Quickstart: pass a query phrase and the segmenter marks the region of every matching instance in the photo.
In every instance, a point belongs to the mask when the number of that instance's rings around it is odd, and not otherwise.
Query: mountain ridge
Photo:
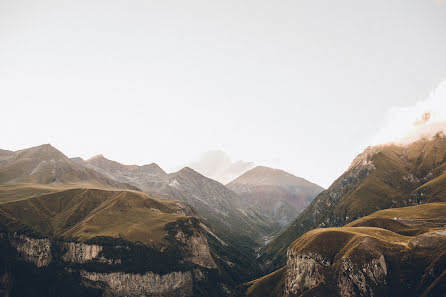
[[[102,175],[96,171],[86,168],[77,164],[71,160],[61,152],[49,144],[37,146],[9,153],[4,157],[0,159],[0,184],[34,183],[35,184],[90,184],[91,186],[137,190],[134,186],[112,180]]]

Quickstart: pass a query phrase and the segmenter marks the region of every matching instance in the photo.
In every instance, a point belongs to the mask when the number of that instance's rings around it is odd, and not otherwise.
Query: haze
[[[143,164],[155,162],[168,171],[195,162],[205,151],[225,151],[232,160],[280,168],[326,187],[347,168],[354,157],[370,144],[395,140],[395,131],[408,131],[403,127],[389,132],[395,112],[404,114],[406,127],[420,118],[426,106],[422,104],[446,77],[446,5],[444,1],[427,0],[363,1],[262,1],[10,1],[0,0],[0,148],[15,150],[48,142],[71,157],[78,156],[85,158],[101,153],[110,159],[129,164]]]

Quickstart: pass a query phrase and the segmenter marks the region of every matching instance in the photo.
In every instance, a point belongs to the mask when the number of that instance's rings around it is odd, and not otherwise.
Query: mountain
[[[72,161],[62,153],[50,145],[47,144],[13,152],[2,151],[0,155],[0,184],[6,185],[17,184],[32,184],[55,185],[74,185],[87,184],[95,187],[129,189],[137,189],[137,188],[108,178],[95,171],[79,165]]]
[[[252,207],[232,191],[220,183],[204,176],[190,168],[186,167],[176,172],[169,174],[165,173],[159,166],[153,163],[149,165],[140,166],[134,165],[124,165],[99,155],[88,160],[76,160],[79,164],[95,170],[112,179],[130,184],[139,188],[145,192],[156,196],[180,200],[187,203],[197,210],[204,222],[213,227],[219,236],[226,237],[227,241],[236,238],[246,240],[252,244],[256,241],[260,241],[262,237],[278,230],[279,226],[272,218],[256,208]]]
[[[73,161],[78,164],[94,170],[106,176],[111,179],[124,183],[132,184],[140,189],[144,190],[147,189],[147,182],[152,181],[167,175],[167,173],[156,164],[152,163],[147,165],[140,166],[136,165],[126,165],[107,159],[102,155],[98,155],[86,160],[79,158],[72,158]]]
[[[248,240],[260,240],[262,237],[278,230],[279,226],[273,220],[273,219],[257,209],[252,207],[244,201],[235,193],[220,183],[208,178],[189,168],[185,167],[177,172],[166,175],[162,179],[151,183],[149,193],[156,193],[168,197],[183,201],[191,205],[203,217],[204,221],[215,228],[217,233],[222,236],[227,236],[231,233],[233,237],[245,238]]]
[[[270,267],[279,267],[285,264],[285,254],[287,249],[293,241],[306,232],[319,227],[333,227],[340,226],[381,209],[413,205],[430,202],[437,202],[446,201],[446,148],[446,136],[438,133],[434,138],[422,139],[407,145],[391,144],[370,147],[356,157],[346,172],[340,177],[326,190],[320,193],[306,209],[287,227],[278,234],[268,245],[263,248],[261,259]]]
[[[0,161],[2,161],[2,160],[10,157],[14,152],[12,151],[0,149]]]
[[[131,191],[112,191],[93,189],[76,188],[68,190],[0,204],[0,292],[2,296],[93,296],[226,296],[228,288],[233,286],[246,263],[230,262],[237,258],[225,256],[225,246],[214,244],[219,241],[196,217],[196,212],[183,202],[165,199],[158,199],[141,192]]]
[[[293,175],[285,171],[261,166],[258,166],[245,173],[226,185],[230,189],[236,193],[241,197],[249,204],[260,208],[273,217],[280,225],[285,226],[299,214],[304,209],[305,209],[318,194],[324,190],[323,188],[302,178]]]
[[[336,296],[423,296],[427,297],[444,296],[446,288],[446,202],[438,202],[415,206],[382,210],[352,222],[343,227],[320,228],[309,231],[292,243],[287,253],[287,265],[281,269],[259,279],[250,282],[239,288],[238,296],[258,297],[263,296],[317,296],[321,297]]]

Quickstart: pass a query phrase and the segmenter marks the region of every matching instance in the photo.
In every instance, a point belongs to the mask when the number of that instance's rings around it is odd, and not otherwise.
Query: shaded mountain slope
[[[45,184],[58,184],[89,185],[97,187],[129,189],[137,189],[137,188],[108,178],[95,171],[76,164],[62,153],[50,145],[48,144],[5,154],[7,155],[0,158],[0,184],[13,184],[22,183]]]
[[[372,213],[377,210],[395,207],[399,207],[429,202],[446,201],[445,189],[446,167],[446,136],[439,134],[431,139],[423,139],[408,145],[397,145],[393,144],[370,147],[355,158],[349,169],[326,190],[319,194],[308,207],[297,218],[263,249],[262,259],[271,267],[278,267],[285,264],[285,253],[290,244],[301,235],[314,228],[322,227],[341,226],[356,219]]]
[[[443,296],[446,292],[446,227],[446,203],[429,203],[417,206],[382,210],[352,222],[344,227],[315,229],[304,234],[291,245],[287,253],[287,265],[281,270],[249,283],[240,288],[240,296],[343,296]]]
[[[186,167],[179,171],[166,176],[158,182],[152,182],[149,192],[160,193],[166,197],[169,197],[183,201],[194,207],[197,211],[209,225],[214,227],[218,235],[230,237],[229,235],[239,238],[247,237],[246,240],[258,240],[263,236],[278,230],[279,227],[271,218],[255,208],[251,207],[232,191],[227,188],[223,185],[198,173],[191,169]]]
[[[323,188],[302,178],[293,175],[285,171],[261,166],[258,166],[245,173],[228,184],[227,187],[232,190],[250,204],[258,207],[276,219],[282,226],[286,225],[300,213],[304,209],[305,209],[318,194],[324,190]]]

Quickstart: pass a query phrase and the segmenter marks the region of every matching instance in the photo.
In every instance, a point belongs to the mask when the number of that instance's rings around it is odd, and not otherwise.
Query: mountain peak
[[[175,173],[181,174],[185,174],[190,175],[194,174],[195,175],[202,175],[200,174],[191,168],[186,166],[187,167],[185,167]]]
[[[37,146],[26,149],[21,150],[16,152],[18,156],[28,156],[28,158],[34,158],[38,160],[50,160],[69,159],[63,153],[51,145],[49,144],[45,144]]]
[[[240,184],[263,185],[293,185],[312,184],[312,183],[303,178],[299,177],[280,169],[277,169],[264,166],[257,166],[243,174],[228,184],[229,185]]]
[[[140,167],[143,171],[148,173],[162,175],[166,175],[167,173],[157,164],[153,162],[152,163],[144,165]]]
[[[105,158],[103,154],[100,154],[96,155],[86,160],[88,161],[102,159],[109,160]]]

